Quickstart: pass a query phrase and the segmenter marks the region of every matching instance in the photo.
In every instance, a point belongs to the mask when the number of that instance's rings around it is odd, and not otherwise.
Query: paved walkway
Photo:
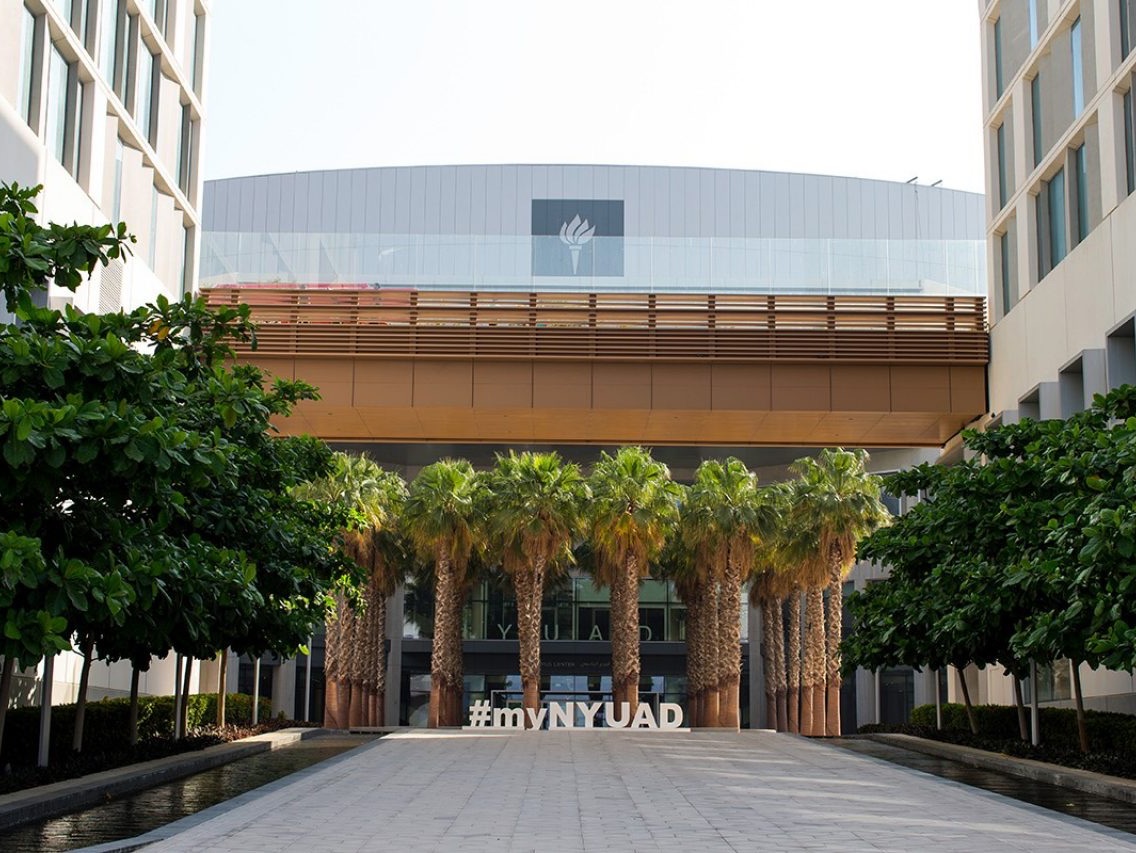
[[[146,851],[427,851],[747,851],[812,850],[1077,851],[1136,850],[1136,838],[952,782],[795,737],[756,732],[722,733],[537,732],[508,734],[399,732],[151,847]]]

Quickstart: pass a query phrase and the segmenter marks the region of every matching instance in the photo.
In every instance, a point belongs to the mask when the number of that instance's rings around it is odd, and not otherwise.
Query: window
[[[1076,189],[1076,243],[1078,244],[1088,236],[1089,230],[1088,187],[1088,177],[1086,147],[1083,143],[1075,150],[1073,159],[1075,171]]]
[[[1126,173],[1126,186],[1128,194],[1132,194],[1136,187],[1136,135],[1136,116],[1134,116],[1134,91],[1130,89],[1123,97]]]
[[[118,50],[118,34],[119,0],[101,0],[100,4],[99,19],[100,35],[99,58],[100,69],[105,80],[113,87],[115,71],[116,57]]]
[[[155,58],[143,41],[139,49],[137,100],[135,114],[137,125],[144,138],[153,143],[152,121],[154,96],[156,89],[154,85],[154,78],[156,67]]]
[[[1029,44],[1031,49],[1037,44],[1039,35],[1038,18],[1038,0],[1029,0],[1028,4],[1029,26]]]
[[[48,149],[60,163],[65,163],[65,152],[67,137],[68,103],[68,80],[70,69],[66,60],[59,50],[52,47],[49,72],[47,103],[47,122],[45,130],[45,139]]]
[[[1013,249],[1009,229],[999,236],[999,263],[1001,306],[1001,312],[1002,316],[1009,312],[1015,302],[1014,298],[1015,284],[1014,280]]]
[[[1070,34],[1071,44],[1072,77],[1073,99],[1073,107],[1074,117],[1079,116],[1084,109],[1084,85],[1083,62],[1082,27],[1081,20],[1079,16],[1073,23]]]
[[[998,171],[998,187],[999,209],[1004,208],[1008,199],[1008,181],[1006,155],[1005,123],[997,127],[996,136]]]
[[[194,14],[194,36],[192,60],[192,84],[195,92],[200,95],[202,91],[202,57],[204,50],[205,29],[202,24],[202,14]]]
[[[181,189],[188,194],[192,170],[193,140],[193,123],[189,104],[182,104],[182,111],[181,130],[178,149],[178,181]]]
[[[1065,181],[1064,170],[1060,169],[1048,182],[1043,182],[1037,201],[1037,219],[1039,280],[1049,273],[1065,256],[1067,250],[1065,222]]]
[[[124,150],[124,146],[121,138],[116,138],[112,208],[112,221],[115,223],[121,221],[121,208]]]
[[[1121,58],[1122,62],[1131,53],[1133,45],[1133,26],[1136,15],[1133,8],[1136,4],[1133,0],[1118,0],[1119,25],[1121,46]]]
[[[1044,153],[1042,140],[1041,87],[1039,74],[1031,80],[1031,112],[1033,155],[1033,164],[1035,168],[1040,163]]]
[[[22,29],[19,101],[18,106],[20,114],[29,125],[33,125],[33,85],[35,80],[36,52],[36,18],[25,6]]]
[[[1003,38],[1001,17],[994,22],[994,46],[996,97],[1001,97],[1004,91],[1004,73],[1002,40]]]

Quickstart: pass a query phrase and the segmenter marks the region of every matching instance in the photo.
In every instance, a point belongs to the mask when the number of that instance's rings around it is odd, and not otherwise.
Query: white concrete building
[[[1133,319],[1136,308],[1136,124],[1133,84],[1136,62],[1136,0],[979,0],[983,51],[983,104],[986,147],[987,211],[991,320],[990,406],[995,420],[1065,417],[1088,406],[1094,394],[1136,380]],[[1136,686],[1132,674],[1085,669],[1082,674],[1088,707],[1136,712]],[[1039,680],[1040,698],[1062,703],[1069,699],[1069,662],[1059,662]],[[1011,702],[1009,679],[986,673],[977,679],[979,701]]]
[[[201,181],[199,175],[209,2],[195,0],[0,0],[0,181],[44,186],[37,203],[42,221],[94,224],[123,221],[137,238],[132,257],[100,269],[74,294],[53,287],[48,298],[55,307],[70,301],[85,311],[108,311],[139,306],[163,294],[174,299],[195,288],[199,250]],[[92,668],[90,692],[92,699],[129,692],[130,672],[128,664]],[[55,660],[55,703],[74,699],[81,659],[69,653]],[[144,693],[172,693],[173,658],[156,661],[139,685]],[[36,677],[30,672],[18,677],[13,691],[17,703],[36,702]]]

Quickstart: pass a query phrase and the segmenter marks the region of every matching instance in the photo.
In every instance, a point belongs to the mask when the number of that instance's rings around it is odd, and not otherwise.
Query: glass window
[[[998,171],[999,209],[1005,207],[1008,199],[1008,181],[1006,155],[1005,125],[1004,123],[997,128],[996,135]]]
[[[73,7],[74,0],[55,0],[54,4],[58,9],[61,16],[69,25],[72,21]]]
[[[1082,30],[1081,19],[1078,17],[1073,24],[1071,30],[1071,51],[1073,96],[1074,116],[1079,116],[1084,108],[1084,87]]]
[[[34,15],[25,6],[23,19],[21,49],[20,84],[18,108],[21,115],[28,124],[32,124],[32,101],[35,63],[35,38],[36,20]]]
[[[1131,88],[1123,97],[1126,171],[1126,184],[1128,195],[1136,189],[1136,134],[1136,116],[1134,116],[1133,92]]]
[[[65,154],[67,133],[68,93],[68,85],[69,67],[67,61],[57,48],[52,47],[48,83],[47,112],[47,122],[45,130],[45,140],[48,148],[59,162],[65,163]]]
[[[201,58],[204,48],[204,28],[202,24],[202,16],[195,14],[194,19],[192,65],[192,83],[196,93],[201,94],[202,80],[202,67]]]
[[[1031,82],[1031,115],[1033,150],[1033,163],[1035,167],[1039,164],[1044,153],[1042,145],[1042,128],[1040,74],[1034,77]]]
[[[1004,90],[1003,44],[1002,43],[1003,38],[1001,17],[994,22],[994,46],[996,97],[1000,97]]]
[[[181,126],[177,155],[179,187],[188,194],[191,173],[192,151],[192,141],[193,124],[189,104],[183,104],[181,108]]]
[[[147,140],[152,141],[152,132],[151,121],[152,117],[154,88],[153,81],[155,70],[155,59],[143,41],[139,51],[139,58],[137,100],[135,114],[138,127],[142,134]]]
[[[1078,244],[1086,238],[1089,232],[1088,187],[1088,177],[1086,147],[1083,143],[1074,151],[1074,161],[1076,177],[1076,228]]]
[[[105,80],[113,86],[114,81],[118,36],[119,0],[101,0],[99,16],[100,39],[99,58],[100,69]]]
[[[112,221],[116,223],[121,220],[121,207],[124,149],[123,143],[121,138],[116,138],[116,142],[114,168],[114,177],[112,207]]]
[[[1133,44],[1133,27],[1134,17],[1133,8],[1136,4],[1131,0],[1118,0],[1119,23],[1121,46],[1121,60],[1125,59],[1131,52]]]
[[[1039,35],[1038,20],[1038,0],[1029,0],[1028,4],[1030,49],[1037,45]]]
[[[1065,177],[1061,168],[1046,185],[1046,201],[1049,227],[1048,232],[1050,252],[1050,260],[1049,269],[1053,268],[1065,257],[1067,250],[1067,238],[1065,226],[1065,212],[1066,208],[1065,193]]]

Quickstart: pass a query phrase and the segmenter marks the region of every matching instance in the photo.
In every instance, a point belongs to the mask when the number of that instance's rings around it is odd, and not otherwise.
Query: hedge
[[[129,698],[108,698],[87,704],[84,728],[84,752],[96,752],[120,749],[129,746]],[[34,764],[37,756],[39,732],[39,706],[9,709],[6,719],[3,743],[0,747],[0,767],[8,765],[18,766]],[[168,737],[173,729],[173,696],[141,696],[139,700],[139,741]],[[76,704],[53,705],[51,716],[51,758],[53,762],[70,754]],[[187,703],[187,731],[216,723],[216,694],[190,694]],[[226,704],[226,723],[251,723],[252,698],[245,694],[228,694]],[[259,717],[263,722],[271,718],[271,700],[261,696]]]
[[[1087,710],[1086,723],[1093,752],[1113,752],[1136,753],[1136,716],[1125,714]],[[1075,708],[1044,707],[1039,709],[1039,726],[1041,739],[1044,743],[1060,748],[1077,749],[1079,745]],[[980,736],[1013,740],[1019,737],[1019,726],[1016,706],[980,705],[973,708]],[[970,732],[964,704],[944,703],[942,707],[943,730]],[[917,706],[911,713],[911,725],[934,728],[936,724],[935,704]],[[1030,711],[1027,707],[1027,725]]]

